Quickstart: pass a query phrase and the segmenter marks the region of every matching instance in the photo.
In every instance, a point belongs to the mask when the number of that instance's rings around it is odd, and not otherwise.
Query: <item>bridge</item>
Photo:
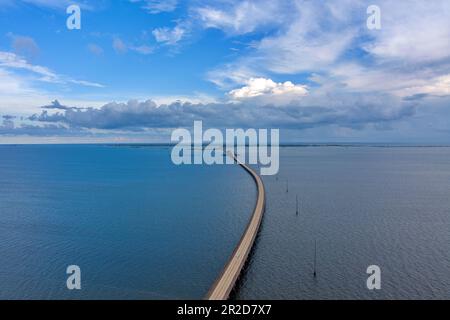
[[[210,289],[206,297],[207,300],[224,300],[228,299],[230,294],[236,283],[254,244],[257,235],[260,227],[265,209],[265,189],[261,178],[252,168],[241,162],[239,160],[234,154],[229,153],[229,156],[233,157],[237,163],[251,175],[256,184],[257,190],[257,201],[251,218],[247,226],[245,231],[220,275]]]

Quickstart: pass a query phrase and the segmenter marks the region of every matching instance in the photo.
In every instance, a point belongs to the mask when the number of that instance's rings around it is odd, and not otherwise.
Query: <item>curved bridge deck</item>
[[[259,175],[251,168],[243,163],[240,162],[234,154],[230,154],[241,167],[242,167],[251,175],[255,182],[257,187],[257,201],[251,218],[243,235],[221,274],[215,282],[207,294],[206,299],[211,300],[227,300],[238,278],[250,252],[252,248],[261,223],[265,208],[265,191],[263,182]]]

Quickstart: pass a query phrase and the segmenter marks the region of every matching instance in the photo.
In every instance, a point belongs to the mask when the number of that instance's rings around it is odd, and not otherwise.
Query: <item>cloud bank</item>
[[[388,96],[369,97],[341,96],[333,101],[330,96],[310,97],[284,105],[260,105],[249,101],[238,103],[217,103],[199,104],[176,102],[169,104],[158,105],[151,100],[143,101],[132,100],[126,103],[109,103],[100,108],[79,108],[63,106],[56,101],[48,106],[44,106],[45,110],[38,114],[31,116],[28,120],[36,124],[55,125],[73,130],[123,130],[132,132],[166,128],[191,127],[195,120],[202,120],[205,126],[223,128],[243,127],[301,129],[331,125],[356,129],[361,129],[370,124],[385,124],[414,115],[416,108],[414,102],[398,100]],[[317,104],[320,100],[329,102],[325,104]],[[54,110],[58,112],[48,112]]]

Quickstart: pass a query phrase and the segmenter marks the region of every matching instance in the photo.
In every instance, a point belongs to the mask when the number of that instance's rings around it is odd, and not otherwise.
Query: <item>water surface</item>
[[[235,297],[242,299],[450,299],[450,148],[404,147],[360,147],[286,147],[281,149],[280,172],[277,177],[264,177],[267,195],[267,208],[260,235],[249,266]],[[366,286],[366,270],[369,265],[379,265],[382,273],[381,291],[369,291]],[[314,241],[317,241],[317,278],[313,278]],[[300,203],[300,214],[296,216],[296,194]],[[289,192],[285,192],[287,179],[289,183]]]
[[[176,166],[171,163],[169,147],[87,146],[0,146],[0,299],[64,299],[68,298],[95,299],[137,299],[202,298],[216,278],[241,235],[253,209],[256,189],[250,176],[237,166]],[[80,266],[82,275],[82,291],[68,291],[66,287],[66,267],[73,264]]]
[[[169,147],[91,146],[0,146],[0,298],[5,299],[165,299],[202,298],[223,267],[242,234],[255,204],[256,189],[250,176],[238,166],[176,166],[171,163]],[[266,212],[256,246],[234,296],[241,299],[450,299],[450,148],[353,146],[302,147],[281,147],[280,170],[278,176],[263,176],[267,194]],[[80,265],[82,272],[82,291],[66,290],[66,267],[72,264]],[[370,292],[366,286],[368,265],[379,265],[382,272],[382,290]],[[315,240],[317,244],[317,278],[312,277]],[[301,202],[296,216],[296,194]]]

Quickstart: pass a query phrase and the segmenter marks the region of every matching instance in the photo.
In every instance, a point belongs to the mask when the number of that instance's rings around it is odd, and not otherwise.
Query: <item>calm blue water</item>
[[[173,166],[170,160],[170,149],[165,147],[59,146],[0,146],[0,299],[121,298],[134,299],[202,298],[218,275],[244,229],[254,205],[256,191],[250,176],[237,166]],[[380,148],[381,147],[286,147],[281,149],[281,168],[278,176],[264,177],[267,191],[267,210],[255,249],[235,296],[240,299],[307,299],[450,298],[450,148]],[[67,291],[65,268],[71,264],[80,265],[82,272],[82,291]],[[366,287],[366,267],[373,264],[380,266],[382,273],[382,290],[370,292]],[[317,244],[317,279],[312,277],[315,240]],[[295,197],[298,193],[301,214],[295,215]],[[290,189],[286,193],[286,180]]]
[[[256,190],[250,177],[237,166],[174,166],[170,160],[170,149],[164,147],[61,146],[0,146],[0,299],[48,299],[61,298],[104,299],[108,298],[141,299],[202,298],[218,275],[241,235],[253,209]],[[66,267],[73,264],[80,266],[82,275],[82,291],[68,291],[66,287]]]
[[[267,207],[262,229],[249,268],[235,297],[243,299],[450,299],[450,148],[315,147],[289,148],[281,149],[281,168],[278,177],[264,177],[267,191]],[[369,291],[366,286],[366,269],[371,264],[381,267],[381,291]],[[317,241],[317,279],[313,278],[314,241]],[[295,197],[298,193],[300,204],[300,215],[296,216]],[[286,180],[289,180],[289,192],[286,194]]]

